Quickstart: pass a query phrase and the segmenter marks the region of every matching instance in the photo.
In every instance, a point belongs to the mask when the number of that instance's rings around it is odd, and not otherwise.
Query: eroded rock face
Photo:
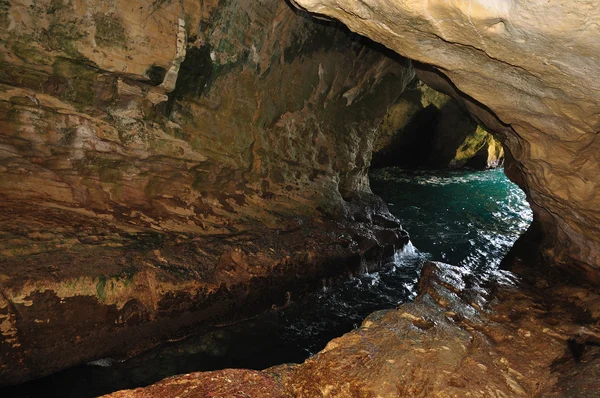
[[[3,13],[2,107],[3,157],[2,195],[32,202],[60,203],[64,208],[86,208],[110,214],[137,226],[179,232],[226,233],[233,229],[247,229],[247,218],[275,225],[283,214],[315,214],[318,206],[330,212],[342,211],[341,191],[369,191],[366,176],[371,135],[358,133],[370,129],[414,74],[410,68],[350,40],[349,35],[333,27],[320,26],[292,12],[287,5],[273,0],[259,6],[249,2],[230,2],[218,7],[210,2],[183,4],[141,1],[123,6],[80,3],[38,2],[32,7],[15,4]]]
[[[207,325],[234,320],[278,304],[291,293],[309,288],[320,278],[356,271],[362,257],[375,261],[408,240],[382,202],[369,193],[367,174],[374,127],[415,74],[403,61],[370,49],[346,30],[330,24],[317,24],[282,1],[72,1],[0,2],[0,384],[14,383],[105,356],[126,356]]]
[[[500,136],[513,161],[511,178],[518,180],[526,190],[537,222],[542,223],[544,255],[548,264],[557,264],[572,271],[585,281],[600,282],[600,176],[598,172],[600,161],[600,82],[597,78],[600,74],[600,9],[594,1],[559,1],[547,2],[520,0],[452,1],[312,0],[295,0],[298,5],[312,12],[341,20],[352,30],[367,36],[404,56],[435,67],[418,76],[436,89],[440,88],[462,100],[470,112]]]
[[[450,97],[434,90],[415,79],[390,109],[377,131],[373,147],[373,157],[370,166],[374,168],[380,167],[395,166],[407,168],[456,168],[467,167],[475,169],[486,169],[500,166],[504,158],[504,152],[501,143],[475,121],[459,103]]]
[[[586,396],[597,392],[600,369],[597,364],[600,354],[595,344],[600,336],[598,326],[600,296],[593,291],[567,285],[535,287],[518,281],[510,272],[504,271],[477,276],[463,269],[446,264],[429,262],[424,265],[416,300],[395,309],[376,312],[368,317],[359,328],[330,342],[323,350],[300,365],[282,365],[265,370],[258,376],[249,371],[237,370],[244,378],[253,377],[250,383],[224,381],[233,370],[190,374],[166,379],[150,387],[115,393],[113,397],[150,397],[177,394],[184,385],[193,397],[192,390],[200,395],[204,385],[209,392],[217,389],[212,383],[218,379],[222,389],[232,386],[240,395],[259,396],[252,393],[258,386],[271,386],[273,396],[294,397],[424,397],[523,397],[542,396],[563,397]]]

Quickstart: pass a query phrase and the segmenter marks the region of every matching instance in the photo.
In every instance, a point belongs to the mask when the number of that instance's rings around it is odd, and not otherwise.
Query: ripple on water
[[[424,252],[430,253],[433,260],[439,260],[475,269],[497,268],[502,258],[514,242],[532,221],[532,213],[521,190],[508,180],[501,169],[480,172],[470,171],[408,171],[395,168],[386,168],[374,172],[371,177],[372,190],[391,204],[390,211],[401,220],[404,228],[408,230],[415,246]]]

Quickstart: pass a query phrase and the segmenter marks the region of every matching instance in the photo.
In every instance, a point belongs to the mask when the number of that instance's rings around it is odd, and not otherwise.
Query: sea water
[[[483,274],[495,272],[500,261],[513,243],[531,222],[532,216],[522,191],[505,177],[502,169],[486,171],[407,171],[394,168],[376,170],[371,176],[371,188],[387,202],[391,212],[399,218],[411,237],[411,243],[398,251],[391,262],[383,265],[380,271],[332,283],[325,283],[320,290],[301,298],[291,297],[288,307],[266,313],[253,319],[160,347],[124,362],[107,359],[81,366],[17,387],[0,391],[1,396],[37,397],[91,397],[117,390],[148,385],[170,375],[231,367],[261,369],[284,363],[301,362],[324,347],[328,341],[357,327],[368,314],[376,310],[392,308],[415,297],[419,270],[423,262],[429,259],[459,265],[471,272]]]
[[[507,179],[501,168],[485,171],[407,171],[394,168],[387,168],[374,171],[371,176],[371,189],[387,202],[391,212],[402,221],[403,227],[409,231],[412,243],[419,251],[430,254],[432,259],[466,267],[484,272],[488,269],[497,267],[503,257],[514,242],[532,222],[532,212],[521,189]]]

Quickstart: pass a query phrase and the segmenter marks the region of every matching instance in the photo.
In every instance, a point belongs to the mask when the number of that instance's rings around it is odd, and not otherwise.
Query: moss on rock
[[[112,46],[119,46],[125,48],[127,43],[127,35],[120,18],[114,15],[110,15],[99,13],[95,13],[94,18],[96,29],[95,40],[98,45],[107,47]]]

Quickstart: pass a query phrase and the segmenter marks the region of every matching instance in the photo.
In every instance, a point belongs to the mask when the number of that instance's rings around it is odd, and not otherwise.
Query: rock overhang
[[[419,74],[423,80],[469,103],[467,108],[501,137],[509,153],[511,175],[526,191],[537,222],[542,223],[544,234],[542,250],[546,263],[570,269],[584,281],[596,283],[600,280],[600,188],[600,177],[597,172],[600,162],[600,141],[597,137],[600,130],[600,45],[600,9],[594,1],[565,1],[549,2],[517,0],[460,1],[299,0],[295,4],[307,11],[338,19],[354,31],[369,37],[408,58],[430,66],[428,73]],[[445,79],[452,83],[436,84]]]

